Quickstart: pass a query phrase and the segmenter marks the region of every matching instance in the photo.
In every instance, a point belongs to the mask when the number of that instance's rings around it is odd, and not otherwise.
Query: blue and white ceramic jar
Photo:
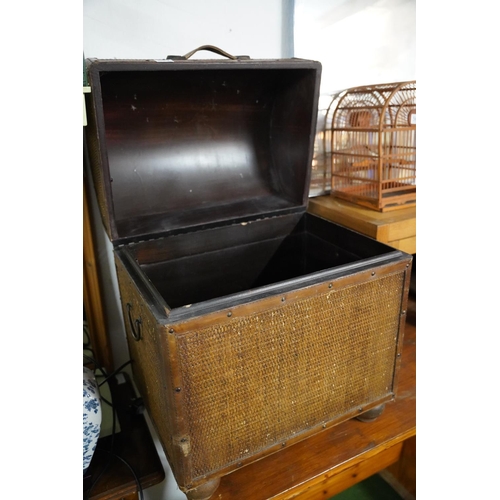
[[[102,411],[97,382],[96,382],[94,374],[90,369],[83,367],[83,473],[85,473],[89,466],[93,456],[97,443],[99,437],[102,418]]]

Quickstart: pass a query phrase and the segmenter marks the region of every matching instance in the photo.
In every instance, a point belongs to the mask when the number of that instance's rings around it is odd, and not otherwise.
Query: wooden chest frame
[[[412,257],[336,224],[306,213],[320,74],[320,63],[299,60],[257,61],[236,58],[228,61],[96,61],[88,65],[92,92],[88,105],[90,115],[87,129],[93,175],[105,227],[113,243],[124,317],[135,379],[180,488],[191,498],[209,498],[223,475],[341,421],[370,412],[395,397]]]

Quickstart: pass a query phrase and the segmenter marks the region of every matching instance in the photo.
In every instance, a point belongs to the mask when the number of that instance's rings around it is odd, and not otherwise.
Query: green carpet
[[[402,498],[384,479],[377,474],[376,474],[336,495],[329,500],[402,500]]]

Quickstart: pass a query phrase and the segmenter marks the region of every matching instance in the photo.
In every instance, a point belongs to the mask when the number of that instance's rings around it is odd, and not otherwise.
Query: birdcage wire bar
[[[322,146],[325,166],[331,170],[331,195],[380,211],[387,211],[416,205],[416,81],[409,81],[352,88],[336,94],[333,98],[326,112],[322,134]]]

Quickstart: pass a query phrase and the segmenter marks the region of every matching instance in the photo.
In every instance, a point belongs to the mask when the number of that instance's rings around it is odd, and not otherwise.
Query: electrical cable
[[[111,407],[112,411],[112,425],[111,440],[110,449],[113,450],[114,442],[116,431],[116,410],[112,403],[108,401],[100,395],[100,399],[107,403]],[[111,463],[110,457],[106,462],[103,468],[97,477],[92,483],[90,487],[87,492],[86,499],[88,500],[93,489],[103,475],[109,467]],[[106,371],[96,359],[87,355],[83,354],[84,358],[94,363],[97,370],[101,371],[108,381],[109,377]],[[96,450],[100,448],[97,447]]]
[[[83,342],[84,349],[85,348],[91,350],[89,346],[91,345],[90,334],[89,328],[87,323],[88,322],[84,321],[83,330],[84,336],[85,336],[87,340]]]
[[[103,373],[107,375],[106,371],[102,366],[95,358],[85,354],[83,354],[83,357],[87,359],[89,361],[95,364],[96,368],[97,369],[98,369]]]
[[[111,457],[109,457],[105,464],[103,468],[97,477],[92,483],[90,487],[87,491],[86,500],[90,499],[90,495],[93,489],[107,470],[111,464]],[[112,419],[112,428],[110,450],[111,454],[114,446],[116,430],[116,420],[117,416],[115,407],[110,403],[107,403],[111,405],[113,418]],[[106,451],[108,450],[103,450],[97,446],[95,450]]]
[[[117,418],[116,409],[111,402],[108,401],[100,395],[100,399],[106,403],[111,407],[113,416],[112,423],[112,428],[110,448],[109,451],[98,446],[96,447],[96,451],[103,451],[108,454],[108,458],[103,468],[97,477],[92,483],[86,494],[85,499],[88,500],[94,487],[111,465],[111,460],[113,457],[119,460],[128,467],[132,474],[136,483],[140,500],[143,500],[143,492],[140,480],[135,471],[129,463],[113,451],[115,441],[116,429],[116,422]],[[120,366],[109,375],[106,371],[94,357],[84,354],[83,357],[94,364],[97,370],[101,371],[105,379],[97,384],[100,387],[109,381],[113,377],[120,373],[124,368],[130,364],[133,360],[129,360]],[[84,344],[84,349],[88,350],[94,354],[92,350]]]
[[[92,357],[85,354],[83,354],[84,359],[85,358],[96,365],[96,371],[98,370],[102,372],[103,375],[106,379],[106,381],[109,377],[106,371],[99,363],[96,359]],[[100,399],[111,407],[114,405],[100,394]],[[98,377],[98,375],[95,376]]]
[[[109,375],[108,375],[106,379],[100,383],[99,382],[99,387],[103,385],[105,383],[112,377],[116,375],[122,371],[127,365],[131,364],[132,360],[128,360],[128,361],[124,363],[118,368]]]
[[[144,499],[142,486],[139,478],[137,474],[131,465],[124,459],[120,456],[112,452],[103,449],[102,451],[104,451],[115,458],[119,460],[125,465],[126,465],[132,474],[136,483],[140,500]]]

